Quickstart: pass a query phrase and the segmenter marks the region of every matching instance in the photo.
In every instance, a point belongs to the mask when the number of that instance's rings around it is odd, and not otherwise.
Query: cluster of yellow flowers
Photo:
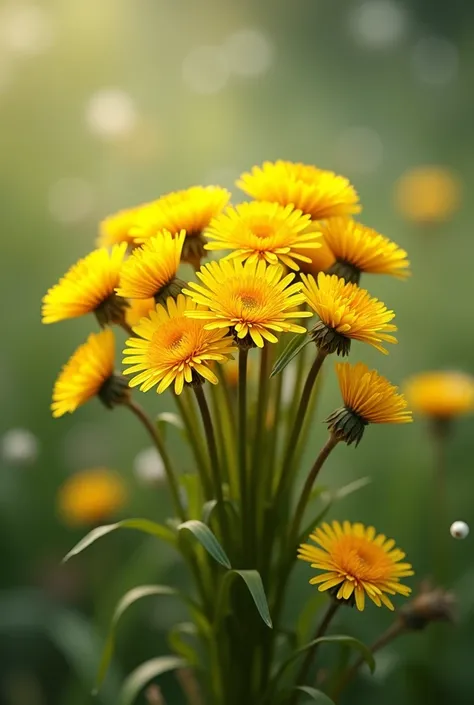
[[[385,274],[404,279],[410,271],[406,252],[387,238],[353,218],[361,209],[356,191],[345,177],[311,166],[281,161],[265,163],[242,175],[236,184],[254,201],[229,206],[230,193],[224,188],[195,186],[110,216],[102,222],[96,249],[71,268],[43,298],[43,322],[50,323],[93,313],[103,331],[91,335],[65,365],[54,387],[52,410],[55,418],[72,411],[95,395],[108,406],[128,403],[132,386],[161,393],[173,385],[176,396],[188,385],[196,387],[206,381],[217,384],[216,364],[228,363],[234,351],[277,343],[282,333],[308,334],[301,320],[317,314],[318,322],[308,331],[318,350],[319,365],[328,354],[348,355],[352,340],[362,341],[385,353],[384,343],[395,343],[394,312],[359,286],[362,273]],[[316,580],[322,590],[336,588],[337,599],[352,600],[363,610],[365,594],[377,605],[392,605],[386,594],[409,593],[398,578],[412,574],[409,564],[399,562],[405,554],[393,548],[393,541],[360,524],[336,523],[316,531],[311,537],[321,547],[302,545],[299,556],[326,572]],[[412,421],[405,399],[389,381],[363,364],[337,363],[336,370],[344,405],[327,419],[333,439],[358,444],[368,423],[404,423]],[[114,371],[114,336],[110,324],[121,326],[129,335],[124,353],[125,376]],[[182,262],[193,266],[198,281],[185,281],[178,275]],[[208,251],[224,253],[224,258],[200,265]]]

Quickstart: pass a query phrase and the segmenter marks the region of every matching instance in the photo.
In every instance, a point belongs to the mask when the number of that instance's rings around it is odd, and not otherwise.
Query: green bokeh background
[[[133,475],[133,459],[149,442],[127,411],[106,412],[94,401],[70,417],[54,422],[49,413],[51,388],[59,368],[91,329],[91,318],[45,327],[40,324],[40,298],[69,265],[92,248],[99,220],[110,212],[192,184],[218,182],[230,188],[238,173],[266,159],[287,158],[341,171],[355,183],[363,204],[363,220],[409,250],[414,275],[406,282],[368,276],[364,283],[397,312],[399,346],[387,357],[355,345],[353,359],[360,358],[400,384],[411,373],[432,368],[457,368],[472,372],[474,335],[471,276],[474,253],[468,197],[474,182],[473,141],[474,8],[468,3],[417,2],[297,0],[228,1],[194,0],[44,0],[36,5],[4,0],[0,5],[0,189],[3,221],[0,290],[3,311],[0,369],[1,432],[23,427],[38,437],[39,453],[35,462],[15,463],[3,457],[0,478],[0,703],[7,705],[79,705],[91,701],[90,686],[112,607],[124,590],[142,582],[184,583],[187,578],[168,551],[138,535],[112,536],[63,568],[60,558],[83,534],[64,527],[56,516],[56,491],[63,480],[74,471],[102,464],[118,469],[126,478],[131,496],[123,514],[164,518],[167,514],[166,490],[151,491]],[[474,524],[472,464],[474,445],[472,417],[457,423],[449,450],[447,542],[450,556],[443,583],[457,592],[460,618],[455,628],[443,624],[403,641],[382,653],[376,678],[361,677],[345,696],[348,703],[371,705],[407,703],[471,703],[474,695],[472,667],[473,589],[472,537],[460,543],[449,539],[449,523],[459,518]],[[358,449],[339,447],[325,469],[324,480],[332,487],[368,474],[373,483],[338,506],[332,516],[371,523],[397,540],[416,567],[416,581],[431,572],[436,548],[432,540],[432,456],[422,420],[408,427],[371,428]],[[464,204],[450,221],[426,230],[404,221],[394,206],[394,184],[404,171],[419,164],[439,164],[457,171],[463,184]],[[232,33],[249,27],[261,32],[271,47],[271,65],[266,73],[252,76],[231,75],[219,91],[201,94],[183,76],[183,62],[196,47],[222,45]],[[167,651],[165,631],[181,615],[175,604],[149,603],[123,619],[113,673],[97,702],[114,705],[119,680],[141,661]],[[136,108],[136,123],[128,134],[98,135],[86,118],[90,96],[110,86],[126,92]],[[374,606],[361,615],[350,612],[340,616],[340,628],[370,642],[392,619]],[[427,81],[416,60],[420,39],[443,36],[451,50],[435,50],[429,62],[442,79]],[[333,376],[327,375],[319,414],[321,418],[338,402]],[[304,568],[296,570],[293,605],[299,605],[311,591]],[[152,411],[173,410],[171,398],[149,394],[144,403]],[[324,427],[315,422],[307,461],[324,439]],[[169,705],[180,702],[174,679],[162,679]],[[10,24],[19,7],[29,19]],[[369,37],[360,37],[361,21]]]

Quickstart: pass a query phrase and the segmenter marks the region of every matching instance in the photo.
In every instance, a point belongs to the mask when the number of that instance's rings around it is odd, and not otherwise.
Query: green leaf
[[[298,541],[298,544],[307,539],[307,537],[323,519],[335,502],[346,497],[371,483],[371,478],[367,477],[362,477],[334,491],[323,488],[319,492],[315,492],[314,499],[319,495],[321,499],[326,501],[324,506],[315,517],[300,534]]]
[[[76,556],[100,538],[118,529],[134,529],[161,539],[175,546],[176,544],[176,538],[172,530],[164,526],[146,519],[134,518],[136,519],[127,519],[116,523],[95,528],[90,532],[70,550],[63,559],[63,562],[68,561],[71,557]]]
[[[334,498],[337,500],[342,499],[359,490],[367,486],[372,481],[370,477],[366,476],[358,479],[340,488],[334,492]]]
[[[215,560],[227,569],[231,569],[231,565],[228,557],[223,548],[212,531],[203,522],[196,520],[190,520],[180,524],[177,528],[181,532],[185,530],[190,531],[199,542]]]
[[[287,668],[297,659],[308,650],[317,645],[323,643],[334,643],[358,650],[373,673],[375,669],[375,661],[372,653],[366,645],[353,637],[346,635],[331,635],[317,638],[309,642],[292,653],[280,666],[274,677],[274,682],[278,680]]]
[[[199,665],[199,657],[196,649],[187,642],[185,638],[187,636],[197,637],[197,629],[195,624],[191,622],[184,622],[175,625],[170,631],[168,635],[168,642],[173,651],[185,659],[189,666],[195,667]]]
[[[295,334],[286,346],[281,354],[276,361],[269,377],[273,377],[282,372],[291,361],[305,346],[311,342],[311,339],[305,334]]]
[[[175,596],[179,597],[192,606],[193,609],[199,609],[192,600],[170,586],[162,585],[144,585],[132,589],[125,594],[119,602],[114,612],[104,648],[102,654],[95,681],[95,691],[98,691],[107,673],[113,654],[115,647],[115,634],[118,623],[125,611],[133,604],[144,597],[153,596]]]
[[[230,570],[224,577],[221,588],[221,593],[219,597],[220,604],[217,609],[217,613],[226,611],[228,604],[229,591],[234,580],[238,575],[245,583],[253,599],[259,613],[263,621],[271,629],[273,626],[263,584],[259,572],[255,570]]]
[[[181,431],[184,430],[184,425],[181,419],[177,414],[169,412],[164,412],[157,415],[156,422],[158,429],[162,431],[164,436],[166,429],[167,425],[170,425]]]
[[[333,701],[326,694],[321,691],[309,686],[301,685],[303,686],[295,686],[294,690],[300,691],[311,697],[310,698],[314,701],[320,705],[335,705]]]
[[[218,500],[215,499],[207,501],[202,507],[201,514],[202,521],[208,525],[209,525],[211,516],[214,512],[218,504]],[[228,500],[224,500],[224,506],[230,517],[232,515],[233,518],[238,518],[237,510],[233,502]]]
[[[126,678],[121,691],[120,705],[131,705],[142,690],[152,679],[169,671],[178,669],[186,666],[186,662],[182,659],[174,656],[164,656],[149,660],[138,667]]]
[[[188,517],[197,518],[200,514],[203,499],[202,496],[202,488],[199,476],[196,474],[186,473],[180,476],[180,483],[184,489],[187,500],[188,512]]]

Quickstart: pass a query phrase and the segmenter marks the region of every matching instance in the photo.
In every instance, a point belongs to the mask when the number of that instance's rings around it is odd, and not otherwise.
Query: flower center
[[[240,299],[244,308],[251,311],[257,308],[258,304],[258,303],[255,297],[251,295],[247,294],[246,295],[242,295],[241,294]]]
[[[259,238],[267,238],[273,234],[273,229],[270,223],[261,223],[260,224],[256,224],[252,226],[251,230],[254,235]]]
[[[178,348],[181,344],[183,340],[184,336],[184,334],[180,332],[178,332],[173,335],[172,335],[168,341],[167,346],[169,349],[174,350]]]

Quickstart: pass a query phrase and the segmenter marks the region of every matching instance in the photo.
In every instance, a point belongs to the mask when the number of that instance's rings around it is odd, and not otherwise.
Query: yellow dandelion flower
[[[426,416],[442,420],[448,420],[460,415],[474,411],[474,377],[458,371],[435,371],[418,374],[408,380],[405,386],[405,393],[414,411]]]
[[[123,364],[132,366],[123,373],[136,375],[129,382],[130,387],[140,386],[141,391],[147,391],[157,384],[157,393],[163,393],[173,382],[175,394],[180,394],[185,384],[199,384],[206,380],[214,384],[219,380],[210,368],[211,361],[224,362],[231,356],[233,343],[226,329],[207,331],[203,322],[188,318],[186,314],[197,310],[197,306],[191,299],[181,294],[175,299],[169,297],[166,308],[160,304],[149,314],[149,318],[143,320],[133,329],[137,336],[127,340],[127,347],[124,351],[125,357]]]
[[[129,302],[129,306],[126,310],[125,315],[125,323],[132,329],[143,318],[148,316],[150,312],[155,309],[156,304],[154,298],[148,298],[146,299],[131,299]]]
[[[309,332],[318,347],[326,353],[336,352],[341,355],[348,355],[352,339],[367,343],[384,353],[388,352],[381,344],[382,342],[397,343],[396,338],[388,333],[398,330],[391,322],[395,315],[393,311],[387,309],[384,304],[356,285],[336,276],[319,273],[317,282],[312,275],[300,275],[304,284],[303,293],[309,306],[319,315],[320,322]]]
[[[205,256],[203,232],[209,225],[212,219],[218,215],[227,204],[230,198],[230,193],[225,189],[215,186],[195,186],[187,189],[166,194],[148,207],[142,210],[138,217],[134,232],[137,242],[142,242],[164,228],[176,236],[182,230],[186,230],[186,237],[181,257],[182,261],[190,263],[197,268],[202,257]]]
[[[318,249],[314,249],[307,253],[295,247],[295,252],[299,254],[308,254],[310,262],[302,261],[299,262],[299,267],[302,273],[316,275],[320,272],[327,272],[335,263],[335,257],[324,239],[322,233],[319,233],[318,243],[321,245]]]
[[[119,286],[116,290],[117,294],[123,297],[145,299],[153,297],[157,303],[164,303],[169,296],[177,297],[184,285],[177,277],[181,254],[186,232],[182,230],[176,237],[169,232],[165,230],[147,240],[143,246],[135,249],[123,265],[120,274]]]
[[[330,524],[324,523],[315,529],[309,538],[314,544],[301,544],[298,550],[298,558],[311,564],[311,568],[316,568],[325,572],[310,579],[310,584],[319,585],[319,591],[329,591],[333,598],[344,601],[356,606],[359,611],[364,610],[366,596],[377,606],[385,605],[390,611],[395,609],[389,596],[399,594],[405,597],[411,593],[411,588],[400,582],[400,579],[414,575],[411,563],[402,562],[406,554],[394,546],[396,542],[382,534],[377,534],[373,526],[366,527],[361,523],[355,523],[334,521]]]
[[[124,299],[116,295],[115,290],[118,285],[120,272],[127,247],[126,242],[113,246],[110,252],[103,248],[94,251],[71,267],[58,283],[49,290],[43,299],[42,314],[42,323],[51,323],[84,315],[93,312],[96,316],[101,326],[111,323],[119,323],[123,321],[124,309],[129,305]]]
[[[133,247],[135,243],[135,237],[133,230],[136,224],[137,214],[142,210],[151,205],[147,203],[130,208],[121,210],[109,216],[102,220],[99,226],[99,235],[97,239],[97,247],[107,247],[124,242],[129,246]]]
[[[461,183],[459,177],[446,167],[438,166],[420,166],[409,170],[402,175],[395,186],[395,202],[398,209],[406,219],[424,225],[428,225],[449,220],[459,207],[461,199]]]
[[[311,313],[295,310],[298,305],[304,302],[304,297],[301,293],[302,284],[291,284],[295,276],[293,272],[283,277],[283,267],[276,265],[267,265],[264,260],[240,262],[236,260],[222,260],[211,262],[201,268],[197,275],[203,284],[190,282],[184,292],[190,296],[207,309],[190,311],[186,315],[205,321],[208,329],[230,327],[238,344],[247,347],[263,347],[265,340],[274,343],[279,339],[270,331],[281,332],[285,331],[305,333],[306,329],[289,321],[288,319],[311,316]]]
[[[57,498],[58,512],[65,524],[74,527],[93,525],[100,523],[110,518],[125,504],[127,493],[125,484],[118,474],[106,468],[93,468],[76,473],[68,478],[59,489]]]
[[[382,423],[409,423],[413,421],[411,411],[407,411],[407,402],[402,394],[397,393],[398,388],[374,370],[370,370],[365,364],[337,363],[335,366],[344,406],[336,411],[328,417],[327,421],[329,429],[339,440],[343,440],[348,444],[360,442],[365,428],[369,423],[375,424]]]
[[[274,163],[265,161],[262,166],[254,166],[250,173],[244,173],[237,182],[237,186],[255,199],[279,203],[284,206],[291,204],[305,214],[310,215],[313,220],[320,220],[335,216],[348,215],[360,212],[359,197],[347,178],[313,166],[279,160]]]
[[[114,359],[115,347],[113,331],[108,329],[96,334],[91,334],[85,343],[80,346],[73,354],[60,373],[54,386],[51,410],[55,418],[74,411],[90,399],[97,395],[106,406],[111,407],[126,400],[128,395],[126,381],[121,377],[114,374]]]
[[[265,260],[269,264],[281,263],[294,270],[299,270],[299,261],[311,262],[308,252],[319,247],[319,233],[306,231],[310,218],[290,205],[284,207],[274,203],[254,201],[250,203],[244,203],[234,207],[230,206],[212,221],[206,233],[208,239],[205,250],[233,250],[226,259],[234,258],[243,261],[247,259],[251,261]]]
[[[397,244],[368,227],[349,218],[331,218],[321,225],[322,232],[326,243],[336,258],[336,263],[329,271],[343,277],[348,281],[358,283],[362,272],[381,274],[388,274],[400,278],[406,278],[409,274],[409,264],[406,251],[400,248]]]

